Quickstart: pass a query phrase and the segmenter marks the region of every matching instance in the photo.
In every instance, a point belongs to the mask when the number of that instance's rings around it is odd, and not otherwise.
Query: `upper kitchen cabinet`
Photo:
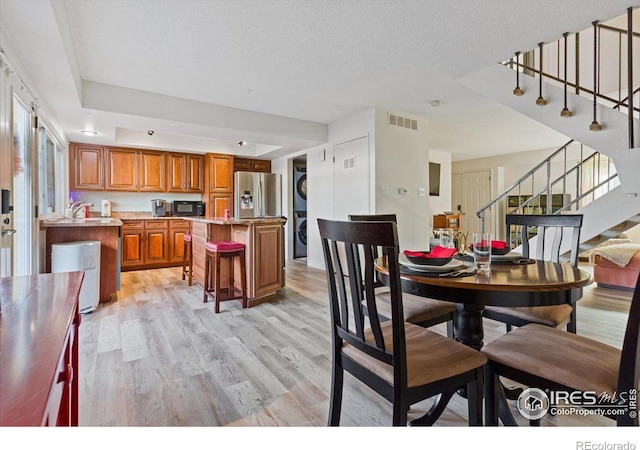
[[[104,148],[100,146],[89,145],[85,144],[71,143],[69,150],[69,156],[70,186],[70,190],[104,190],[104,160],[103,156],[104,152]]]
[[[241,171],[256,172],[271,173],[271,161],[267,160],[254,159],[244,158],[234,158],[234,172]]]
[[[139,155],[140,161],[140,177],[139,190],[142,192],[166,192],[166,174],[165,166],[166,160],[164,152],[142,150]]]
[[[171,153],[162,151],[116,147],[105,147],[87,144],[71,143],[69,152],[70,190],[96,190],[142,192],[163,192],[204,193],[205,177],[205,156],[200,154],[180,153]],[[234,158],[230,155],[215,155],[223,158],[217,158],[213,172],[217,178],[212,183],[219,187],[217,192],[232,192],[232,172],[227,179],[224,173],[224,166],[232,167]]]
[[[183,153],[169,153],[167,156],[167,191],[171,192],[194,193],[203,193],[204,175],[204,155],[189,154]]]
[[[105,189],[112,191],[139,191],[138,172],[138,165],[139,151],[134,149],[106,147],[106,184]]]
[[[233,175],[234,159],[233,155],[215,154],[210,153],[206,155],[205,164],[206,184],[208,189],[208,193],[218,193],[233,192]]]

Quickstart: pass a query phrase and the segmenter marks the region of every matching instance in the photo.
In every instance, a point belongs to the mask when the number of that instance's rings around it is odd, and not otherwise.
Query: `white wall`
[[[611,155],[618,151],[628,149],[628,115],[597,103],[597,120],[603,127],[601,131],[590,131],[589,126],[593,120],[593,100],[568,92],[568,107],[573,112],[573,117],[565,118],[559,116],[564,104],[564,89],[548,84],[544,86],[544,96],[549,103],[543,107],[536,105],[535,101],[538,96],[538,80],[526,75],[520,76],[520,84],[524,92],[524,96],[515,96],[512,92],[515,81],[514,71],[498,64],[496,64],[456,80],[457,81],[489,98],[502,104],[542,124],[592,148],[607,155]],[[634,119],[635,136],[639,135],[639,119]]]
[[[333,219],[334,212],[333,201],[334,192],[333,187],[333,145],[328,144],[309,149],[307,153],[307,187],[308,191],[307,200],[307,265],[321,269],[325,268],[317,222],[317,218]]]
[[[317,224],[317,218],[334,218],[333,163],[333,147],[337,144],[369,135],[370,174],[368,182],[370,191],[370,213],[396,213],[398,220],[399,239],[401,248],[427,248],[430,231],[432,211],[428,194],[428,168],[429,156],[427,127],[424,119],[418,119],[418,131],[387,125],[387,110],[370,108],[362,112],[329,124],[329,144],[310,149],[307,154],[308,210],[308,265],[323,269],[324,264]],[[439,151],[436,157],[443,162],[443,202],[451,203],[450,155]],[[399,193],[400,187],[406,189],[406,196]],[[419,195],[419,188],[425,188],[424,196]]]
[[[535,166],[543,161],[554,152],[556,148],[543,149],[525,152],[457,161],[452,161],[452,173],[463,173],[489,169],[492,170],[492,192],[498,194],[516,181]],[[498,186],[496,181],[495,172],[498,167],[504,168],[504,173],[503,186]],[[541,188],[546,182],[546,177],[540,177],[534,184],[534,188]],[[522,194],[531,194],[531,188],[525,191],[523,186]]]
[[[397,217],[400,249],[428,249],[428,239],[430,232],[431,216],[429,190],[428,169],[429,156],[427,127],[424,119],[407,116],[418,121],[418,130],[412,130],[388,124],[388,111],[376,108],[375,125],[375,214],[395,213]],[[400,189],[407,192],[400,195]],[[419,189],[423,189],[422,196]],[[406,113],[401,115],[407,117]]]
[[[200,201],[202,198],[201,194],[191,194],[169,193],[129,192],[107,191],[74,191],[70,193],[74,201],[80,201],[94,203],[89,211],[100,213],[101,209],[101,203],[103,199],[110,199],[112,207],[112,212],[151,212],[151,199],[163,199],[171,202],[175,200]],[[167,212],[171,210],[171,205],[167,204]]]
[[[307,265],[324,270],[324,262],[317,223],[317,218],[334,219],[334,211],[333,167],[334,145],[363,137],[369,135],[370,191],[371,212],[375,206],[373,188],[375,181],[374,163],[375,159],[375,108],[369,108],[361,112],[333,122],[329,124],[329,143],[307,150],[307,185],[308,189],[307,206],[307,233],[308,237],[307,254]]]

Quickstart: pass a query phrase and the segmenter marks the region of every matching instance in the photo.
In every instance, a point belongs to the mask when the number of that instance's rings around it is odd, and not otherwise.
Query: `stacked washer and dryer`
[[[294,212],[294,258],[302,258],[307,256],[307,189],[306,166],[306,161],[294,161],[294,196],[293,200]]]

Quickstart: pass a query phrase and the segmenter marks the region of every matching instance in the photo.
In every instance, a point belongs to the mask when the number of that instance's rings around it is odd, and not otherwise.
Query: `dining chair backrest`
[[[385,363],[393,366],[395,383],[403,383],[406,387],[406,355],[403,310],[398,257],[399,248],[396,223],[390,222],[343,222],[318,219],[318,223],[325,263],[330,302],[332,337],[335,352],[340,353],[344,341],[361,351]],[[377,312],[374,283],[376,281],[373,253],[375,247],[381,247],[388,261],[389,285],[391,300],[392,342],[385,342]],[[364,306],[369,312],[368,320],[373,339],[365,340],[365,323]],[[347,288],[344,264],[345,260],[349,275]],[[340,248],[345,253],[345,258],[340,257]],[[361,269],[360,252],[364,256]],[[360,299],[364,299],[365,306]]]
[[[639,275],[632,298],[621,354],[621,359],[619,368],[617,390],[618,393],[629,393],[633,390],[637,391],[640,387],[639,385],[640,381],[640,275]],[[638,417],[632,418],[626,413],[623,418],[619,418],[618,425],[638,425]]]
[[[370,222],[392,222],[397,224],[397,218],[396,214],[377,214],[373,215],[349,215],[349,221]],[[373,249],[372,257],[375,261],[379,256],[383,256],[384,254],[383,250],[377,247]],[[385,286],[376,276],[374,284],[374,287],[381,287]]]
[[[522,242],[522,253],[525,258],[530,258],[530,247],[529,236],[532,231],[537,230],[536,250],[535,258],[559,263],[566,247],[562,245],[566,233],[571,232],[570,251],[569,261],[572,266],[577,267],[581,229],[584,216],[580,214],[564,215],[540,215],[506,214],[506,230],[509,241]]]

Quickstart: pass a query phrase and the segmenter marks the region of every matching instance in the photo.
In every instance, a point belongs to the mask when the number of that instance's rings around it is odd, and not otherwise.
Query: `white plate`
[[[507,261],[516,260],[522,258],[522,254],[515,252],[510,252],[504,255],[493,255],[492,254],[491,259],[497,261]]]
[[[439,266],[424,265],[411,263],[404,254],[399,254],[399,263],[404,266],[416,271],[429,272],[447,272],[460,269],[464,266],[464,262],[456,259],[452,259],[449,263]]]

